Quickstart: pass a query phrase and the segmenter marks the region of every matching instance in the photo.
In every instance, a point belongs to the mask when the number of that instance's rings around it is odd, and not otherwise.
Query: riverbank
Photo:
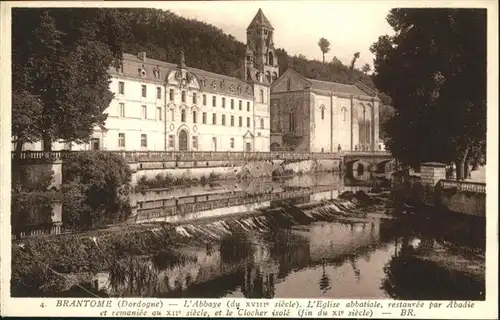
[[[161,256],[168,257],[168,264],[181,263],[185,258],[179,249],[184,246],[205,246],[207,242],[215,244],[226,234],[236,234],[244,232],[306,224],[316,221],[326,221],[344,216],[363,217],[365,214],[355,202],[340,198],[325,202],[313,203],[301,206],[290,206],[253,212],[248,212],[221,220],[207,220],[192,224],[178,224],[154,223],[123,226],[74,234],[45,236],[26,240],[12,247],[12,293],[23,296],[37,293],[41,295],[67,288],[66,277],[73,278],[75,274],[94,274],[110,269],[114,262],[126,256]],[[221,226],[207,232],[196,228],[197,224],[209,229],[211,224]],[[254,222],[242,224],[239,219],[253,217]],[[381,200],[379,205],[383,205]]]

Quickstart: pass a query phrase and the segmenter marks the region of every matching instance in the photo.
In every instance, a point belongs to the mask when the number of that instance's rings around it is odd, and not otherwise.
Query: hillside
[[[193,67],[223,74],[232,75],[241,67],[245,51],[245,44],[232,36],[226,34],[220,29],[207,23],[191,19],[186,19],[171,12],[157,9],[120,9],[129,16],[130,35],[124,46],[124,51],[131,53],[146,51],[149,57],[163,61],[176,62],[180,47],[184,49],[187,64]],[[352,69],[336,59],[325,63],[314,60],[309,60],[302,56],[290,56],[285,49],[280,48],[276,50],[281,74],[289,68],[291,68],[308,78],[350,84],[360,81],[375,89],[371,77],[356,68]],[[387,118],[392,112],[390,108],[384,106],[380,109],[381,119]],[[384,105],[389,105],[390,101],[383,94],[381,98]],[[383,129],[380,137],[384,136]]]

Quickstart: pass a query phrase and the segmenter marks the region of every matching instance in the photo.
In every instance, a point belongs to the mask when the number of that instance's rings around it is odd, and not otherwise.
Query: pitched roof
[[[371,96],[371,94],[362,90],[356,85],[344,84],[313,79],[307,79],[311,84],[313,89],[341,93],[351,94],[356,95],[360,95]]]
[[[265,16],[261,8],[260,10],[260,7],[257,13],[249,25],[247,29],[248,30],[249,29],[262,28],[262,27],[274,30],[274,29],[269,21]]]

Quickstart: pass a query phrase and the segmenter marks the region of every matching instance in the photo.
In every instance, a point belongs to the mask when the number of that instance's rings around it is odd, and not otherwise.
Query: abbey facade
[[[260,8],[247,29],[247,45],[241,69],[236,71],[234,77],[215,73],[190,67],[180,49],[176,64],[148,58],[146,51],[135,54],[124,54],[122,67],[109,69],[111,77],[110,89],[115,95],[105,113],[109,114],[104,126],[96,126],[89,143],[79,145],[70,143],[53,142],[52,150],[111,150],[134,151],[256,151],[285,150],[307,152],[336,152],[340,150],[377,150],[379,125],[378,114],[379,100],[371,90],[363,86],[347,85],[308,79],[290,69],[280,76],[277,57],[274,44],[274,29]],[[23,150],[43,150],[43,145],[39,142],[23,146]]]
[[[109,115],[104,126],[96,126],[89,143],[80,145],[55,141],[52,146],[52,150],[112,150],[135,151],[270,151],[270,88],[272,81],[278,78],[278,66],[273,43],[273,28],[260,9],[247,28],[247,49],[242,61],[242,70],[238,70],[238,78],[189,67],[180,51],[177,63],[169,63],[148,58],[146,51],[135,54],[124,54],[121,68],[113,68],[109,70],[111,77],[110,89],[114,94],[114,98],[105,112]],[[43,150],[42,143],[37,143],[23,146],[23,150]]]

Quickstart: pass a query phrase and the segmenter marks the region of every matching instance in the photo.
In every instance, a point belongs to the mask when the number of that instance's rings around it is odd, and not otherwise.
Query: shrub
[[[63,222],[72,228],[78,229],[95,227],[105,223],[112,223],[125,220],[130,214],[131,210],[128,197],[130,193],[130,185],[132,173],[124,159],[118,155],[100,152],[92,152],[90,153],[80,153],[63,164],[63,174],[64,180],[62,189],[64,195]]]

